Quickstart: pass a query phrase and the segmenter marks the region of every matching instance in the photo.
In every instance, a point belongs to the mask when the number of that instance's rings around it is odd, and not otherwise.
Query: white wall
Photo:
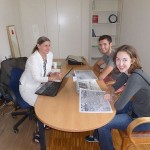
[[[0,0],[0,62],[5,59],[5,55],[7,58],[11,57],[10,45],[9,44],[7,33],[6,26],[11,25],[15,25],[16,28],[16,32],[18,37],[20,49],[23,49],[22,46],[21,28],[20,24],[19,7],[18,0]]]
[[[22,25],[23,32],[23,39],[25,47],[24,51],[22,52],[25,56],[29,56],[30,55],[34,45],[36,44],[36,41],[39,36],[46,35],[51,39],[52,43],[52,49],[55,58],[65,58],[68,54],[82,55],[88,58],[89,26],[89,0],[81,0],[75,1],[66,0],[63,2],[60,0],[19,0],[20,2],[21,21]],[[58,28],[58,24],[59,16],[61,19],[61,15],[65,18],[66,16],[66,22],[68,22],[64,25],[59,25],[59,30]],[[34,32],[33,26],[37,27],[38,32],[37,35]]]
[[[22,52],[23,56],[27,56],[31,55],[33,47],[37,44],[36,43],[37,39],[41,36],[45,36],[47,35],[46,30],[46,26],[45,11],[45,7],[44,0],[19,0],[19,4],[21,21],[22,29],[24,49]]]
[[[150,12],[149,14],[150,6],[150,0],[124,0],[123,5],[122,19],[121,30],[120,43],[123,44],[129,44],[133,46],[138,50],[138,55],[139,53],[140,57],[144,71],[146,71],[149,75],[150,73],[150,66],[149,68],[150,60],[150,45],[149,47],[150,39]]]
[[[5,59],[5,55],[7,58],[11,57],[10,45],[9,44],[6,28],[6,26],[11,25],[15,25],[20,47],[22,57],[23,56],[28,56],[30,55],[34,45],[36,44],[36,41],[38,37],[44,35],[48,36],[48,28],[47,24],[46,15],[50,15],[51,14],[46,14],[46,6],[45,0],[0,0],[0,62]],[[81,36],[81,47],[80,51],[81,53],[76,55],[82,55],[87,58],[88,58],[88,53],[89,33],[89,1],[91,0],[81,0],[82,6],[83,6],[81,10],[82,18],[83,18],[81,24],[82,31]],[[53,47],[53,43],[56,41],[53,41],[52,45]],[[55,32],[54,35],[56,35]]]
[[[150,65],[150,58],[149,60],[150,52],[149,48],[150,38],[150,17],[149,13],[150,7],[150,1],[148,0],[123,0],[123,7],[122,20],[121,29],[120,44],[128,44],[132,45],[137,49],[139,54],[140,54],[141,61],[143,65],[144,70],[150,74],[149,63]],[[32,42],[30,42],[30,38],[26,43],[24,40],[24,36],[22,39],[21,23],[23,20],[23,18],[27,18],[24,22],[30,21],[34,27],[40,23],[35,21],[29,20],[25,15],[24,17],[22,13],[20,15],[20,10],[21,8],[21,12],[24,12],[26,8],[22,7],[24,3],[30,3],[30,0],[25,0],[27,1],[21,0],[0,0],[0,62],[5,59],[5,56],[10,58],[11,53],[7,34],[6,27],[6,26],[11,25],[15,25],[18,37],[20,49],[21,49],[22,56],[27,56],[31,53],[31,49],[34,44],[35,40],[35,38],[32,34]],[[89,15],[88,6],[89,0],[82,0],[82,2],[86,7],[83,8],[82,11],[84,18],[82,21],[82,27],[84,35],[82,33],[82,54],[87,57],[88,57],[88,53],[89,21]],[[37,14],[34,19],[36,20],[37,17],[42,13],[43,22],[45,18],[44,13],[46,12],[41,12],[41,10],[45,6],[41,5],[39,5],[39,9],[40,13]],[[25,22],[22,26],[24,28],[29,28],[31,32],[25,32],[24,35],[27,36],[27,35],[33,33],[32,27],[26,26]],[[38,12],[35,9],[34,2],[32,5],[28,5],[28,9],[29,7],[31,12],[32,9],[32,13],[36,14]],[[40,34],[47,32],[44,25],[44,31],[39,31]],[[41,4],[43,0],[38,0]],[[37,0],[35,0],[35,5],[37,6],[36,2],[37,2]],[[21,16],[22,20],[20,22],[20,17]],[[28,47],[24,46],[25,43]]]
[[[91,33],[89,27],[90,27],[90,23],[91,21],[89,15],[90,17],[90,0],[82,0],[82,6],[85,6],[83,7],[82,8],[82,19],[83,17],[82,22],[82,56],[85,56],[83,57],[87,59],[85,60],[88,60],[89,46],[89,41],[90,43],[89,39],[91,38],[89,38]]]

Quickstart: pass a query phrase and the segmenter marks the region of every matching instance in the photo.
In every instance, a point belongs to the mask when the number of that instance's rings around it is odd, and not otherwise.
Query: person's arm
[[[27,66],[28,64],[28,68],[31,72],[33,79],[37,81],[37,82],[41,82],[41,83],[49,81],[48,74],[51,70],[51,66],[53,58],[53,54],[52,53],[48,53],[50,54],[47,54],[47,59],[46,70],[46,74],[47,75],[43,76],[44,72],[43,65],[43,61],[39,55],[37,54],[33,55],[35,56],[31,55],[32,57],[29,58],[27,64],[28,62]]]
[[[100,66],[105,63],[103,59],[101,58],[94,64],[93,68],[95,72],[96,71],[98,74],[100,71]]]
[[[125,88],[118,100],[116,102],[114,106],[115,106],[116,110],[120,110],[124,108],[125,106],[131,99],[135,94],[136,93],[140,90],[143,85],[141,81],[141,77],[140,79],[137,75],[133,75],[133,73],[128,80],[126,84]]]
[[[107,65],[100,73],[98,78],[101,80],[103,80],[105,78],[112,72],[113,68],[114,67],[110,66]]]
[[[42,82],[40,83],[47,82],[48,81],[48,77],[47,76],[43,77],[42,71],[43,67],[42,69],[43,65],[43,62],[42,61],[37,58],[39,57],[32,57],[28,60],[27,64],[28,62],[28,67],[30,68],[28,68],[31,72],[33,79],[37,81],[38,82]]]
[[[116,81],[112,86],[114,87],[115,91],[116,91],[122,87],[124,84],[125,86],[125,82],[126,83],[128,79],[128,75],[124,74],[126,73],[121,73],[119,77],[118,77]]]
[[[112,100],[112,96],[114,96],[113,99],[113,101],[115,96],[116,97],[116,94],[113,93],[117,90],[127,82],[128,76],[124,73],[122,73],[118,78],[114,84],[109,86],[108,87],[106,91],[106,93],[104,97],[105,100],[110,100],[108,101]],[[114,103],[116,100],[116,98],[115,99]]]
[[[108,59],[108,56],[104,55],[101,57],[101,61],[100,59],[98,63],[97,61],[97,63],[99,66],[105,63],[106,63],[106,67],[98,72],[101,72],[99,73],[99,77],[97,77],[101,80],[102,80],[108,76],[112,71],[114,67],[115,66],[111,56],[110,55]]]

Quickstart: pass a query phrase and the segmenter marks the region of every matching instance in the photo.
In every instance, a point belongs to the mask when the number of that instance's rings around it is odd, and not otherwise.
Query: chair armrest
[[[14,104],[15,108],[17,108],[17,104],[16,97],[14,93],[11,88],[6,85],[7,84],[0,83],[0,90],[3,96],[4,94],[5,96],[6,90],[7,92],[11,97]]]
[[[142,117],[138,118],[134,120],[128,125],[127,129],[127,133],[129,137],[129,138],[134,145],[135,145],[135,143],[132,137],[132,133],[135,128],[140,125],[146,123],[150,123],[150,117]]]

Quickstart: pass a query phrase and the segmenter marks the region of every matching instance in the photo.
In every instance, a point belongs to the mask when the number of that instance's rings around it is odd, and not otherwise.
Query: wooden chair
[[[119,131],[120,135],[122,139],[122,145],[121,150],[128,150],[130,146],[135,146],[137,149],[138,150],[138,144],[150,144],[150,130],[141,132],[133,132],[134,129],[138,126],[145,123],[150,123],[150,117],[140,117],[142,118],[138,118],[132,121],[128,126],[126,131],[120,130]]]

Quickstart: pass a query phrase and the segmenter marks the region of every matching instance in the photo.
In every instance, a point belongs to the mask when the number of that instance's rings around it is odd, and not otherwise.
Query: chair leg
[[[12,117],[14,117],[20,115],[26,115],[24,114],[28,112],[25,111],[21,111],[23,112],[13,112],[11,113]]]
[[[127,150],[128,144],[128,139],[123,139],[122,141],[122,145],[121,150]]]
[[[28,114],[24,115],[26,116],[22,116],[24,117],[20,119],[13,127],[14,132],[17,133],[18,133],[19,130],[18,127],[28,116]]]

